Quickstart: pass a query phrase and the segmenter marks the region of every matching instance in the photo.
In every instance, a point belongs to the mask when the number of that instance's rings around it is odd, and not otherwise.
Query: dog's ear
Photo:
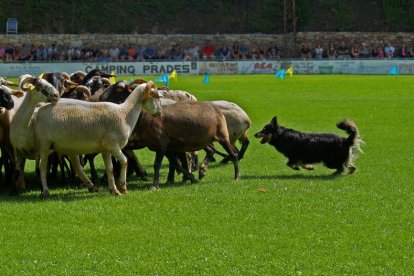
[[[271,124],[277,126],[278,124],[277,120],[277,116],[274,116],[271,121]]]

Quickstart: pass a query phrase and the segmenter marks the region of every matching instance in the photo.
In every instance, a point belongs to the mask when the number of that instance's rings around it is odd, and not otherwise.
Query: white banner
[[[117,75],[161,75],[167,73],[171,73],[174,69],[179,74],[185,75],[210,73],[213,74],[273,74],[282,68],[294,67],[294,73],[301,74],[388,74],[392,67],[397,66],[399,74],[414,74],[414,59],[397,59],[393,60],[383,59],[375,59],[365,60],[359,59],[337,60],[281,60],[273,61],[269,60],[245,61],[171,61],[149,62],[112,62],[68,63],[64,62],[60,63],[0,63],[0,76],[9,77],[15,77],[25,74],[39,75],[44,72],[66,72],[70,74],[77,71],[89,72],[93,69],[98,68],[108,73],[114,72]]]

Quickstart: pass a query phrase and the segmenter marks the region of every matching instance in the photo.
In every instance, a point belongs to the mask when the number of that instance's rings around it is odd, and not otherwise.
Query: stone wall
[[[171,35],[155,34],[34,34],[0,35],[0,46],[4,46],[9,44],[19,46],[23,44],[30,44],[50,46],[53,43],[67,47],[71,45],[77,47],[82,47],[91,45],[95,45],[99,47],[109,47],[112,45],[132,44],[137,45],[146,45],[149,43],[156,45],[161,42],[166,46],[173,44],[179,43],[183,46],[189,45],[195,43],[201,46],[207,41],[211,41],[214,46],[219,47],[226,42],[230,46],[235,42],[244,43],[249,45],[256,44],[268,46],[275,43],[283,52],[283,56],[290,57],[297,57],[302,42],[308,42],[311,47],[320,42],[325,49],[330,41],[337,44],[341,41],[345,41],[350,44],[355,41],[367,43],[371,48],[381,43],[389,41],[395,46],[399,46],[404,41],[409,47],[414,44],[414,37],[412,33],[377,33],[355,32],[300,32],[295,35],[291,34],[218,34],[214,35],[206,34],[196,34],[192,35],[178,34]]]

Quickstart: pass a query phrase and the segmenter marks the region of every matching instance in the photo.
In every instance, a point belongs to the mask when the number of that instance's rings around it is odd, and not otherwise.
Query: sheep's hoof
[[[240,176],[236,176],[234,180],[236,181],[240,181],[241,179],[241,177]]]
[[[128,190],[126,186],[122,186],[118,188],[118,191],[123,194],[127,194],[128,192]]]
[[[89,187],[88,190],[88,191],[92,193],[99,192],[99,188],[95,186],[91,186],[93,187]]]
[[[174,182],[175,181],[168,181],[164,184],[168,186],[173,186]]]
[[[116,189],[115,190],[111,190],[111,194],[115,196],[120,196],[123,194],[121,193]]]
[[[150,188],[151,191],[155,191],[159,189],[159,185],[152,185]]]
[[[50,197],[50,195],[49,190],[45,190],[47,191],[42,191],[41,193],[41,197],[45,199],[46,198]]]

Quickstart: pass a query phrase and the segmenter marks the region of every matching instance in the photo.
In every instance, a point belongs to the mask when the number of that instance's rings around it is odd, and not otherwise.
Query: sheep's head
[[[5,108],[6,109],[9,110],[13,108],[14,106],[14,101],[9,90],[1,85],[0,86],[0,113],[3,113]]]
[[[161,111],[161,107],[160,98],[163,96],[159,92],[153,81],[150,81],[145,84],[144,92],[144,100],[143,105],[146,110],[153,115],[160,115]]]
[[[59,97],[59,93],[50,83],[45,80],[41,78],[36,78],[32,76],[26,76],[21,79],[20,86],[23,91],[28,91],[33,97],[33,101],[37,102],[48,101],[54,103],[58,101]]]

